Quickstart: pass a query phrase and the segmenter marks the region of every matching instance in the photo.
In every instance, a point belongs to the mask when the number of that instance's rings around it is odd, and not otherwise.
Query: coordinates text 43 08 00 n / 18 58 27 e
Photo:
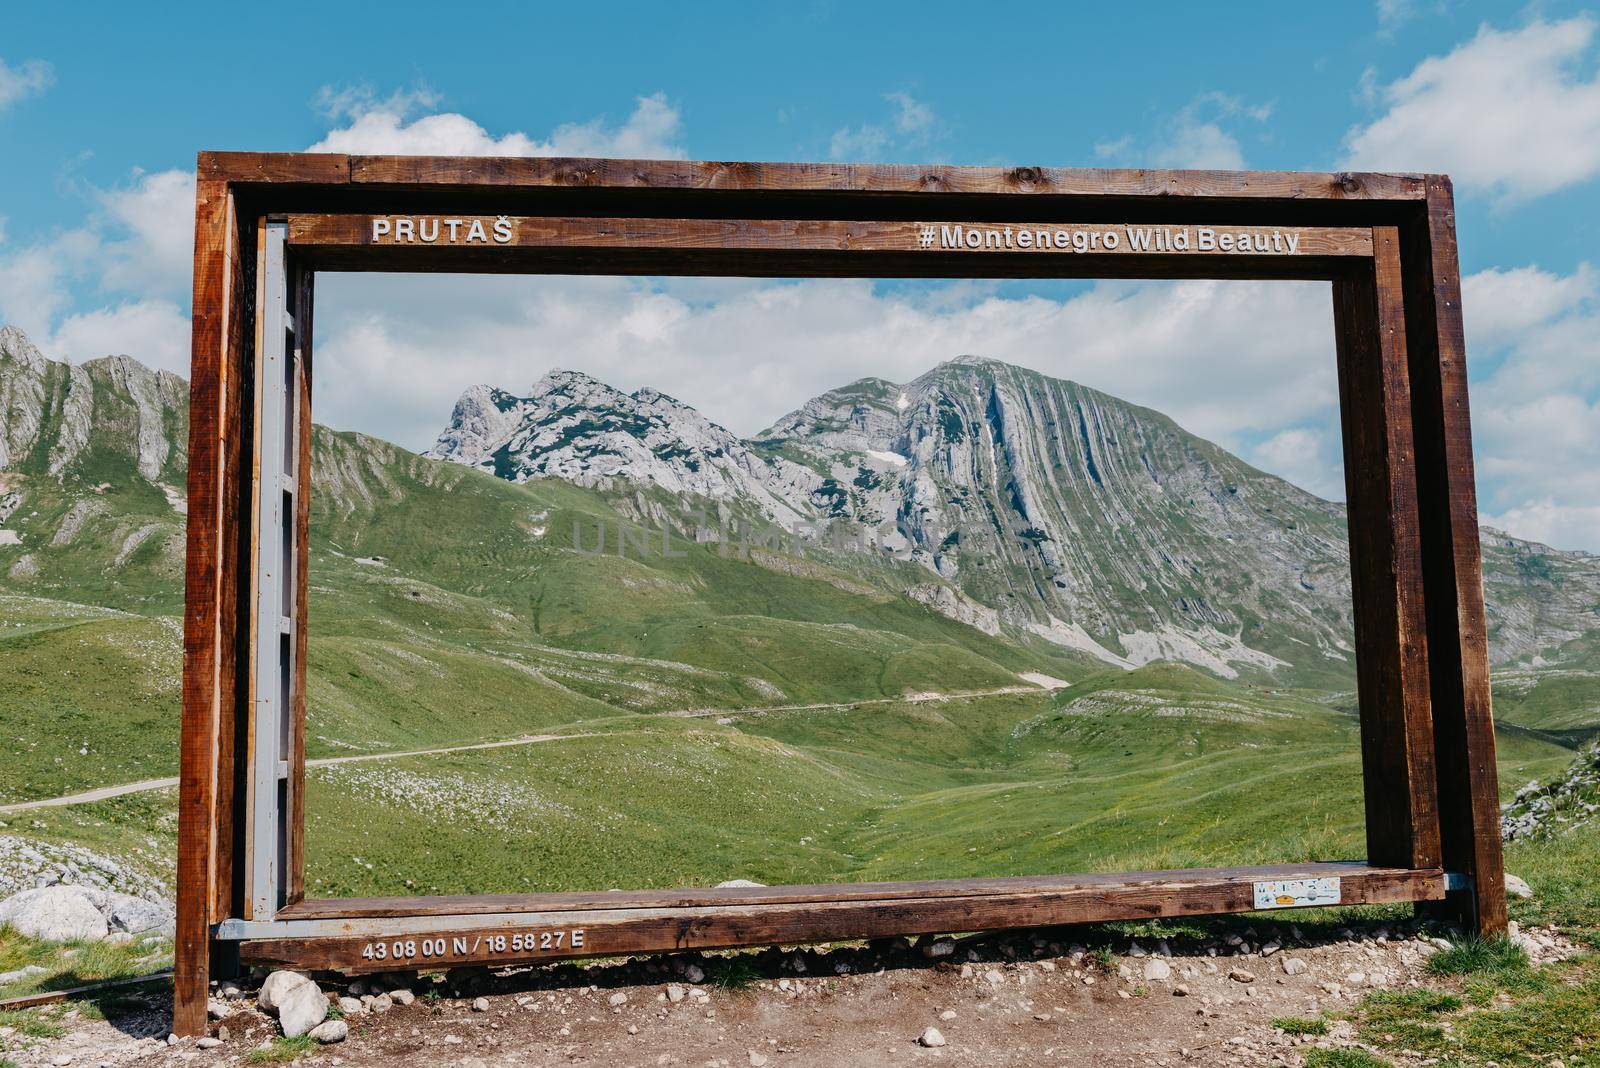
[[[361,958],[367,961],[391,961],[405,963],[416,961],[461,959],[469,960],[490,954],[554,952],[584,949],[585,933],[582,929],[559,929],[495,934],[476,934],[465,936],[442,935],[368,942],[362,947]]]

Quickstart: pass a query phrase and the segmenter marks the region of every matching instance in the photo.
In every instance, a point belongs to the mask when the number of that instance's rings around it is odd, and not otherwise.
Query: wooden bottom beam
[[[660,891],[579,895],[508,895],[470,899],[477,911],[437,898],[306,901],[285,910],[270,924],[232,923],[220,926],[217,937],[238,939],[243,962],[350,973],[487,964],[499,965],[586,957],[817,942],[902,935],[1021,928],[1162,917],[1236,913],[1271,908],[1442,900],[1446,882],[1443,870],[1376,867],[1358,861],[1235,868],[929,882],[762,888],[737,891]]]

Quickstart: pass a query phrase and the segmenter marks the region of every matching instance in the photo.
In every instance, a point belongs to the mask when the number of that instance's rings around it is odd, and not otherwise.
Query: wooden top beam
[[[1366,172],[1316,172],[952,166],[936,165],[631,160],[561,157],[442,157],[205,151],[198,155],[198,171],[202,178],[249,185],[309,184],[419,189],[552,188],[759,191],[779,193],[883,195],[923,194],[1056,196],[1082,198],[1188,198],[1204,200],[1320,200],[1425,201],[1428,175]]]

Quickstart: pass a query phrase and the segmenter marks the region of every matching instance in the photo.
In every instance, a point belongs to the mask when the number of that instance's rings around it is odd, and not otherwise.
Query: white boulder
[[[104,939],[111,931],[106,917],[98,907],[89,892],[78,886],[56,885],[23,891],[0,902],[0,924],[8,924],[25,936],[52,941],[93,940]]]
[[[281,1030],[285,1037],[292,1038],[309,1033],[327,1019],[328,1002],[325,996],[315,984],[308,981],[288,990],[278,1005],[278,1016]]]
[[[307,976],[291,971],[281,970],[270,973],[263,983],[257,997],[257,1006],[263,1013],[276,1014],[291,990],[312,983]]]

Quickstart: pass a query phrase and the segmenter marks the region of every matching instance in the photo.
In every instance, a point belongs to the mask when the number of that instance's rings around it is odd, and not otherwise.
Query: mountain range
[[[926,571],[947,610],[1024,631],[1125,669],[1156,660],[1182,660],[1229,678],[1241,672],[1309,681],[1349,675],[1352,663],[1349,567],[1345,508],[1256,469],[1156,412],[1077,384],[990,359],[964,356],[943,363],[907,384],[868,377],[819,395],[747,441],[655,388],[625,393],[576,371],[550,371],[523,395],[484,385],[465,391],[429,455],[516,482],[551,477],[618,495],[637,485],[765,519],[825,547],[857,543]],[[1483,544],[1494,663],[1584,661],[1600,628],[1600,558],[1552,549],[1486,528]]]

